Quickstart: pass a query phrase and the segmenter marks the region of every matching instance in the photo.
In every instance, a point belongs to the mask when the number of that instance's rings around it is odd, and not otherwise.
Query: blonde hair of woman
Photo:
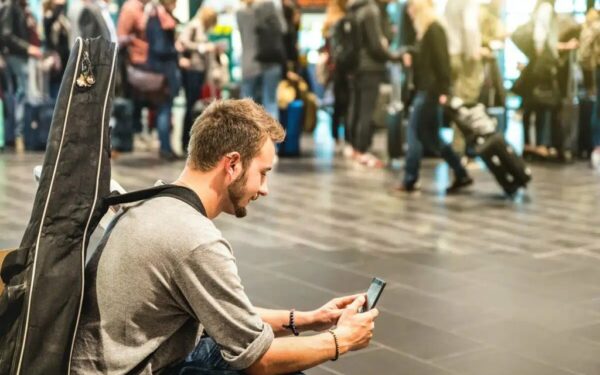
[[[438,17],[432,0],[410,0],[408,4],[409,8],[408,9],[409,14],[411,17],[419,40],[422,39],[429,26],[438,19]]]

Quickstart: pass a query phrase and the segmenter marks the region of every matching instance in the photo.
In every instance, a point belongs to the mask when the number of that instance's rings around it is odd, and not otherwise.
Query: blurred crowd
[[[433,0],[329,0],[323,26],[324,45],[320,47],[315,80],[311,80],[305,61],[298,49],[302,10],[295,0],[242,0],[234,11],[241,42],[241,56],[233,60],[230,41],[214,37],[219,29],[219,13],[209,6],[203,6],[183,25],[174,14],[178,0],[126,0],[115,17],[110,0],[75,0],[67,7],[64,0],[43,0],[41,22],[35,18],[26,0],[5,0],[0,7],[0,93],[3,105],[3,146],[14,146],[15,150],[36,149],[36,144],[27,141],[33,111],[40,114],[37,122],[44,123],[44,112],[52,109],[69,55],[69,47],[77,37],[101,37],[119,44],[120,56],[114,115],[113,148],[116,154],[131,150],[145,123],[157,131],[160,142],[159,156],[166,161],[182,157],[174,152],[170,141],[175,98],[185,97],[185,113],[182,126],[181,148],[185,153],[193,121],[211,99],[223,97],[253,97],[288,128],[289,143],[295,142],[295,129],[314,130],[317,108],[330,110],[332,135],[347,158],[369,168],[380,168],[405,156],[405,171],[400,190],[412,191],[418,183],[421,158],[428,155],[441,156],[455,173],[454,189],[473,183],[468,173],[469,160],[474,156],[458,130],[449,145],[439,136],[441,126],[453,127],[442,109],[452,97],[459,97],[468,105],[483,104],[497,120],[499,133],[507,128],[506,101],[512,94],[521,98],[519,112],[523,120],[524,155],[535,160],[571,161],[578,157],[589,157],[594,168],[600,168],[599,74],[600,56],[600,13],[590,3],[583,24],[570,14],[557,14],[554,0],[538,0],[528,21],[509,34],[503,21],[504,5],[500,0],[482,4],[477,0],[448,0],[441,10]],[[503,77],[503,52],[509,39],[526,57],[527,63],[520,66],[520,77],[513,83]],[[372,152],[373,135],[378,124],[388,128],[388,158]],[[332,96],[332,103],[311,93],[318,85]],[[233,64],[238,64],[242,75],[237,81],[231,75]]]

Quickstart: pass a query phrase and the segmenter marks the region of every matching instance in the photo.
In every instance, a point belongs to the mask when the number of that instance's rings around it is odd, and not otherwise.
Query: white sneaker
[[[350,159],[351,158],[354,156],[354,151],[353,147],[349,145],[345,145],[343,149],[343,154],[344,158]]]

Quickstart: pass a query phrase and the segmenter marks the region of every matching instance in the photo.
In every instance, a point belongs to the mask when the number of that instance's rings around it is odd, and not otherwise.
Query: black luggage
[[[79,321],[83,296],[84,266],[90,236],[106,210],[103,198],[109,194],[110,172],[108,127],[113,94],[114,74],[117,52],[116,45],[100,38],[83,40],[78,37],[72,50],[58,95],[38,189],[34,201],[31,217],[18,250],[11,252],[4,261],[0,273],[6,287],[0,298],[0,375],[69,374],[74,337]]]
[[[133,129],[134,113],[134,107],[133,103],[130,99],[122,98],[115,98],[113,103],[112,120],[115,122],[111,129],[111,141],[112,149],[119,152],[131,152],[133,149],[134,127]]]
[[[26,103],[25,108],[23,133],[25,149],[32,151],[44,151],[46,147],[54,110],[54,103],[48,100],[38,104]]]
[[[508,196],[513,195],[520,187],[525,187],[531,179],[531,172],[522,159],[505,140],[503,134],[496,132],[497,120],[490,118],[484,106],[480,104],[470,108],[465,107],[462,101],[458,98],[452,98],[446,108],[459,129],[463,133],[468,146],[473,147],[476,154],[480,156],[490,171]]]
[[[496,121],[489,116],[484,105],[482,104],[478,104],[472,107],[467,107],[460,98],[455,97],[451,99],[446,107],[446,111],[450,113],[450,118],[453,120],[457,127],[463,135],[468,145],[473,145],[478,137],[491,135],[496,131],[497,125]]]
[[[520,187],[526,187],[527,183],[531,180],[531,171],[526,166],[522,159],[506,141],[501,134],[496,133],[490,136],[478,138],[476,150],[507,195],[513,195]]]

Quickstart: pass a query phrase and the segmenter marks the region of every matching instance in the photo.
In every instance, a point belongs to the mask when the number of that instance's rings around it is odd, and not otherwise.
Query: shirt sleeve
[[[393,57],[388,50],[387,41],[385,38],[381,25],[380,15],[377,10],[367,9],[363,25],[364,29],[361,32],[361,36],[365,38],[364,43],[367,50],[372,57],[378,61],[385,62],[394,58]]]
[[[249,367],[261,357],[269,348],[274,338],[274,334],[270,325],[264,323],[254,308],[244,291],[233,256],[228,244],[223,240],[214,242],[191,251],[186,258],[181,260],[174,272],[174,277],[179,288],[199,322],[203,325],[206,331],[220,347],[223,358],[233,369],[244,369]]]
[[[428,36],[430,37],[433,59],[439,63],[434,64],[437,91],[436,95],[448,95],[450,92],[451,81],[450,60],[447,39],[445,31],[439,24],[435,24],[430,25],[432,33]]]

